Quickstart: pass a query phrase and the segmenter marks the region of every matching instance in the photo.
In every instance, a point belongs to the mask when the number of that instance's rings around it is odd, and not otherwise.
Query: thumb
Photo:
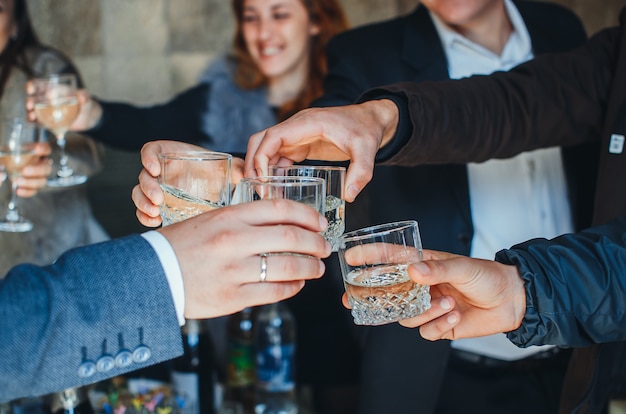
[[[432,260],[426,260],[419,262],[412,263],[408,269],[409,276],[417,283],[427,285],[435,285],[445,283],[456,284],[466,282],[468,277],[468,264],[465,257],[449,254],[430,254],[425,252],[424,257]]]

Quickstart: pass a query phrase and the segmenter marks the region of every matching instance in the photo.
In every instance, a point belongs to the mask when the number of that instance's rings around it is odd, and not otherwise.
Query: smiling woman
[[[200,78],[200,84],[184,91],[166,103],[149,107],[137,107],[132,105],[95,100],[85,91],[86,99],[79,116],[71,127],[72,131],[84,131],[112,146],[124,149],[138,149],[149,140],[160,139],[185,140],[213,150],[240,154],[246,151],[249,136],[304,108],[321,95],[326,66],[325,47],[333,36],[347,28],[347,20],[338,0],[231,0],[236,24],[232,52],[213,60]],[[31,112],[31,121],[36,116]]]

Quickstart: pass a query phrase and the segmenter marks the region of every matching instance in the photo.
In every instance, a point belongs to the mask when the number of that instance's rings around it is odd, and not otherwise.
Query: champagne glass
[[[345,230],[345,207],[344,188],[346,171],[345,167],[337,166],[299,165],[292,165],[284,166],[273,165],[269,166],[269,175],[276,176],[286,176],[315,177],[322,178],[325,182],[326,186],[325,207],[324,205],[325,215],[329,224],[324,233],[324,237],[331,243],[333,252],[336,252],[341,242],[341,237]]]
[[[48,185],[52,187],[64,187],[78,185],[87,181],[87,175],[77,174],[68,164],[68,157],[66,151],[66,134],[72,124],[79,114],[80,107],[77,95],[77,80],[75,75],[70,74],[54,75],[44,78],[36,78],[33,82],[35,89],[35,113],[40,123],[55,135],[60,154],[59,165],[54,177],[48,179]]]
[[[232,156],[230,154],[208,151],[183,151],[158,154],[161,168],[159,183],[164,193],[164,201],[161,206],[161,216],[164,226],[190,218],[204,212],[216,209],[230,204],[230,181]]]
[[[11,195],[7,210],[4,216],[0,221],[0,231],[11,232],[26,232],[32,230],[34,224],[19,214],[17,206],[17,188],[16,179],[21,176],[21,172],[24,166],[25,166],[35,159],[36,130],[36,126],[18,119],[12,119],[3,121],[0,139],[0,164],[8,176],[11,186]]]

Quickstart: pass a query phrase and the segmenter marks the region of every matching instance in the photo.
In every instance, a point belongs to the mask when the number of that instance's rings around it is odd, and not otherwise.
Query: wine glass
[[[75,75],[70,74],[54,75],[44,78],[37,78],[33,80],[35,91],[35,113],[40,123],[55,135],[60,157],[59,166],[54,177],[48,180],[48,185],[52,187],[64,187],[78,185],[87,181],[87,175],[77,174],[68,164],[68,157],[66,153],[66,134],[72,124],[79,114],[80,106],[77,95],[77,80]]]
[[[286,166],[270,165],[269,170],[270,175],[275,176],[285,176],[316,177],[321,178],[326,182],[325,215],[329,224],[324,233],[324,237],[331,243],[333,252],[336,252],[341,242],[341,237],[345,230],[345,202],[344,191],[346,168],[341,166],[315,165],[290,165]]]
[[[12,119],[2,121],[2,128],[0,132],[0,164],[3,170],[7,173],[11,186],[11,195],[6,213],[0,221],[0,231],[11,232],[26,232],[32,230],[34,224],[19,214],[17,206],[17,188],[16,179],[21,176],[21,172],[24,166],[25,166],[35,159],[36,131],[36,126],[18,119]]]

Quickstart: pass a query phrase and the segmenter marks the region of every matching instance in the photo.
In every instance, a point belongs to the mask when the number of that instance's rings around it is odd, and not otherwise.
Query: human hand
[[[161,173],[161,166],[158,158],[158,154],[164,152],[199,151],[210,151],[203,147],[192,144],[177,141],[167,140],[156,140],[145,144],[142,148],[141,153],[141,160],[144,167],[140,172],[139,177],[139,183],[133,188],[131,197],[136,207],[136,215],[140,223],[148,227],[158,227],[162,222],[160,214],[160,206],[164,200],[164,194],[158,182],[158,178]],[[243,178],[243,160],[239,158],[233,158],[231,162],[231,183],[232,187]]]
[[[431,308],[419,316],[398,322],[405,327],[420,327],[420,335],[428,340],[447,339],[456,339],[483,336],[515,330],[520,326],[525,313],[526,300],[523,282],[515,266],[502,264],[494,261],[469,258],[448,253],[424,250],[424,261],[411,264],[408,269],[409,275],[416,283],[430,285],[431,301]]]
[[[70,127],[69,131],[84,131],[92,128],[96,126],[102,117],[102,108],[98,101],[94,100],[88,90],[84,89],[81,89],[76,91],[80,106],[79,114]],[[27,81],[26,86],[27,97],[26,100],[25,105],[27,113],[27,119],[31,122],[37,122],[37,117],[34,110],[35,104],[35,88],[32,81]]]
[[[36,195],[40,189],[46,187],[47,183],[47,179],[52,170],[52,162],[48,157],[51,151],[50,144],[40,142],[35,145],[35,153],[38,157],[35,161],[27,165],[22,169],[21,176],[17,178],[15,182],[17,185],[17,196],[26,198]]]
[[[399,114],[396,106],[392,101],[383,99],[365,102],[361,104],[327,108],[313,108],[302,110],[283,122],[253,135],[249,139],[245,164],[245,175],[250,177],[268,174],[268,166],[272,164],[283,164],[297,162],[307,159],[333,161],[351,160],[346,176],[346,188],[345,193],[346,201],[351,202],[371,179],[373,172],[375,156],[379,148],[389,142],[395,133]]]
[[[276,302],[292,296],[302,289],[305,281],[322,277],[325,268],[321,259],[330,255],[331,247],[321,234],[327,224],[326,219],[310,207],[298,202],[281,199],[259,201],[220,208],[162,228],[158,230],[167,238],[176,253],[183,275],[185,298],[185,318],[207,318],[230,314],[247,307]],[[260,280],[261,253],[293,252],[300,255],[267,255],[267,277],[265,283]]]

